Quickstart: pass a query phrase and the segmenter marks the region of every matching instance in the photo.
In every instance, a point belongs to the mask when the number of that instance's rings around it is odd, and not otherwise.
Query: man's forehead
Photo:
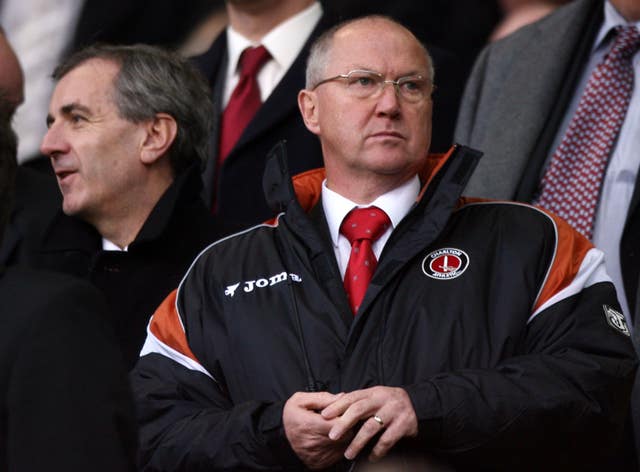
[[[80,63],[68,71],[65,75],[60,78],[59,83],[60,83],[66,80],[83,80],[87,78],[94,78],[95,83],[112,83],[120,68],[120,66],[115,62],[107,59],[97,58],[90,58]]]
[[[91,59],[83,62],[66,73],[56,84],[52,98],[52,102],[58,102],[56,106],[63,106],[70,103],[76,103],[97,102],[111,100],[114,81],[119,69],[118,65],[113,62],[100,59]]]
[[[376,64],[385,64],[394,68],[398,67],[402,69],[408,67],[413,68],[427,65],[423,48],[412,33],[400,25],[388,20],[375,18],[361,20],[347,25],[335,33],[332,43],[329,58],[329,65],[343,65],[363,67],[372,67]]]

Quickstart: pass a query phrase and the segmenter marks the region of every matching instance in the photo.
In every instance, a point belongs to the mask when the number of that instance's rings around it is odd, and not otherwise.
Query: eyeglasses
[[[376,98],[380,96],[383,89],[386,84],[390,84],[394,86],[397,95],[401,97],[408,102],[415,103],[429,98],[435,88],[431,80],[427,79],[420,75],[415,75],[403,77],[396,80],[385,80],[382,74],[374,71],[364,70],[352,70],[346,74],[342,74],[322,80],[313,87],[314,90],[321,85],[333,81],[340,80],[344,81],[347,92],[354,97],[359,99]]]

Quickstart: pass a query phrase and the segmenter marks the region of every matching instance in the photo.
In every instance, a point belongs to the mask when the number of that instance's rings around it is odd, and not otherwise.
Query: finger
[[[399,440],[404,435],[399,433],[397,428],[390,428],[385,430],[383,434],[379,438],[372,450],[370,455],[368,459],[373,462],[375,462],[381,459],[386,456],[389,451]]]
[[[364,422],[351,442],[345,451],[345,458],[352,460],[356,458],[357,456],[371,439],[384,428],[372,418],[371,418]]]
[[[296,403],[302,407],[313,410],[321,410],[333,403],[344,394],[332,394],[328,392],[300,392],[296,394],[298,397]]]
[[[346,410],[354,403],[366,398],[365,390],[358,390],[339,396],[336,400],[325,407],[321,412],[322,416],[326,419],[331,419],[343,415]]]
[[[335,423],[330,432],[329,433],[329,438],[336,440],[340,438],[348,431],[357,425],[360,421],[365,421],[372,417],[375,412],[378,408],[370,399],[363,399],[351,404],[342,415],[335,419]]]

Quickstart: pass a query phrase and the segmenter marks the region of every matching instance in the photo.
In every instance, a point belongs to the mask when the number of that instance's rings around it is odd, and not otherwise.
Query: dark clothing
[[[591,55],[594,42],[603,21],[604,0],[577,0],[557,10],[545,18],[520,30],[485,49],[479,56],[466,88],[456,129],[456,140],[483,150],[485,157],[465,190],[471,194],[490,198],[513,199],[530,202],[539,188],[540,180],[555,139]],[[638,173],[620,242],[620,262],[625,294],[628,301],[631,318],[637,326],[640,315],[640,173]],[[634,403],[632,417],[635,422],[636,453],[640,459],[640,377],[634,389]],[[634,329],[635,348],[640,349],[640,329]]]
[[[100,293],[87,283],[65,275],[14,268],[4,271],[0,268],[0,410],[0,471],[26,471],[84,472],[89,471],[120,472],[133,470],[136,438],[131,399],[121,355],[106,320],[106,305]]]
[[[176,0],[114,0],[107,2],[99,0],[85,0],[79,16],[70,49],[74,51],[96,42],[116,44],[129,44],[142,43],[174,48],[179,46],[210,13],[223,6],[222,0],[191,0],[187,2]]]
[[[15,190],[9,224],[6,229],[4,238],[0,238],[0,265],[10,266],[19,263],[29,266],[37,266],[36,249],[41,243],[44,233],[61,206],[62,200],[60,191],[53,173],[46,174],[21,165],[17,169]],[[47,162],[50,170],[52,166]]]
[[[64,215],[60,209],[45,234],[42,246],[37,253],[37,267],[50,269],[75,275],[89,280],[105,294],[112,316],[116,335],[123,350],[126,366],[132,367],[137,358],[145,337],[148,320],[162,300],[177,286],[188,267],[199,252],[214,239],[215,231],[211,216],[200,198],[200,182],[199,169],[192,167],[176,179],[155,206],[139,233],[126,252],[102,250],[102,237],[92,226],[76,218]]]
[[[211,141],[212,154],[203,173],[204,189],[203,197],[208,205],[215,205],[217,222],[222,234],[229,234],[264,221],[274,215],[260,191],[267,153],[280,141],[285,139],[294,159],[290,159],[289,165],[293,173],[298,173],[322,166],[322,155],[318,138],[305,128],[297,103],[297,93],[305,86],[305,66],[311,42],[331,25],[331,20],[324,14],[311,34],[295,61],[258,111],[226,158],[222,166],[217,170],[220,122],[222,112],[221,101],[227,64],[227,42],[226,31],[220,34],[208,51],[194,59],[194,63],[208,80],[211,87],[215,110],[214,132]]]
[[[282,420],[283,403],[296,391],[351,391],[378,385],[403,387],[409,394],[419,422],[419,437],[400,441],[391,451],[409,459],[437,454],[461,470],[478,470],[479,465],[492,470],[543,470],[551,464],[563,470],[582,470],[606,460],[620,433],[637,360],[628,336],[608,323],[605,306],[617,307],[614,289],[603,271],[602,254],[564,222],[534,207],[511,203],[473,202],[458,199],[479,153],[458,147],[425,190],[424,195],[394,230],[381,255],[369,287],[355,319],[348,304],[320,203],[307,215],[295,199],[288,176],[281,168],[268,168],[264,181],[268,199],[284,210],[275,225],[263,225],[215,243],[200,255],[177,291],[155,312],[142,355],[131,377],[139,417],[142,470],[304,470],[285,438]],[[310,194],[319,196],[321,177],[307,173]],[[305,188],[305,182],[297,180],[296,189]],[[350,464],[342,463],[336,469],[346,470]]]

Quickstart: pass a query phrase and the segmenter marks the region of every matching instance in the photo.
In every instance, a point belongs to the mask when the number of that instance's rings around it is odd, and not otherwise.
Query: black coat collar
[[[177,177],[157,202],[135,239],[129,246],[129,250],[134,251],[139,247],[145,244],[156,240],[166,232],[171,223],[173,216],[183,207],[198,199],[201,185],[200,171],[198,165],[194,164]],[[76,217],[65,215],[60,208],[47,230],[42,244],[43,252],[78,251],[90,254],[102,248],[102,237],[93,226]]]

